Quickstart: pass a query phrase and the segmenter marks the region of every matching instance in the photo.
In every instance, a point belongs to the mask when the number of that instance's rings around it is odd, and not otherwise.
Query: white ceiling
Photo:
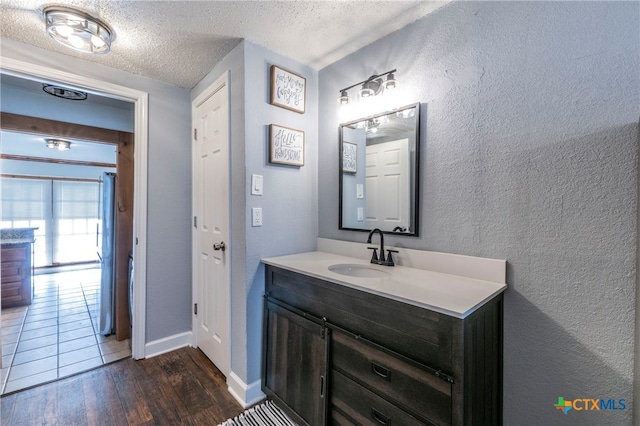
[[[319,69],[408,24],[452,1],[396,0],[388,1],[343,1],[339,0],[311,1],[301,0],[279,1],[183,1],[63,0],[53,2],[58,5],[72,6],[85,11],[109,24],[117,34],[109,55],[87,55],[61,46],[46,36],[40,8],[49,3],[44,0],[0,0],[0,33],[2,37],[84,59],[186,88],[192,88],[244,38],[314,68]]]

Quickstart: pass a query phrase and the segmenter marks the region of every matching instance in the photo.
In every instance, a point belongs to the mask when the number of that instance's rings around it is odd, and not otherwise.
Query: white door
[[[194,139],[193,166],[194,249],[193,257],[194,293],[195,311],[194,325],[196,344],[211,360],[224,375],[228,376],[230,369],[230,279],[229,222],[229,116],[227,79],[225,74],[215,82],[205,94],[194,101],[193,106]]]
[[[408,138],[384,143],[366,146],[366,192],[365,221],[368,229],[378,228],[389,231],[397,227],[409,229],[410,223],[410,179]]]

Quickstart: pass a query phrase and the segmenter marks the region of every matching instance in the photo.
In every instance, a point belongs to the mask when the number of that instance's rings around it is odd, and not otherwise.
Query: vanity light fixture
[[[70,148],[71,142],[66,140],[51,138],[47,138],[45,139],[46,145],[47,147],[53,149],[57,149],[61,151],[70,150]]]
[[[49,6],[42,9],[43,17],[45,21],[47,34],[54,40],[61,44],[78,51],[96,54],[105,54],[109,52],[111,44],[115,36],[110,27],[101,21],[84,12],[72,8],[57,6]]]
[[[378,75],[373,75],[365,80],[339,90],[340,94],[338,101],[342,104],[349,104],[350,98],[347,91],[361,85],[361,88],[358,93],[363,98],[375,96],[383,92],[383,90],[396,88],[398,83],[393,74],[398,70],[394,69]],[[384,76],[387,76],[386,80],[383,79]]]

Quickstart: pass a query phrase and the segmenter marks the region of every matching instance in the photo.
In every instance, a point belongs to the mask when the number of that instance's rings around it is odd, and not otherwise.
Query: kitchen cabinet
[[[32,273],[31,250],[31,243],[20,243],[16,244],[2,244],[0,251],[1,264],[1,280],[0,284],[1,304],[1,308],[6,308],[30,304],[32,296]]]
[[[326,412],[326,418],[307,416],[311,425],[335,424],[340,425],[494,425],[502,423],[502,332],[503,294],[497,294],[462,319],[407,302],[396,300],[362,289],[343,285],[267,264],[265,271],[265,367],[263,371],[263,390],[271,397],[269,383],[289,383],[296,374],[314,376],[296,383],[297,395],[316,392],[322,394],[307,400],[305,411]],[[323,349],[329,354],[322,366],[322,357],[313,357],[311,364],[288,358],[295,354],[305,360],[308,355],[300,355],[303,349],[311,346],[298,331],[291,332],[292,315],[296,315],[295,331],[303,320],[310,321],[309,332],[325,337]],[[294,394],[280,392],[275,400],[287,413],[297,416],[297,407],[301,405]],[[282,306],[289,307],[287,320],[277,319]],[[308,365],[313,365],[313,374],[308,369]],[[323,366],[327,371],[322,377]],[[279,363],[277,368],[269,364]]]

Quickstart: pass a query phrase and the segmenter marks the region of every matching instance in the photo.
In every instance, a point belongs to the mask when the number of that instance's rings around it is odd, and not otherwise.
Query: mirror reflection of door
[[[374,145],[366,146],[365,222],[368,229],[378,228],[387,230],[402,229],[407,230],[410,225],[410,205],[409,200],[410,190],[409,152],[408,138]]]

